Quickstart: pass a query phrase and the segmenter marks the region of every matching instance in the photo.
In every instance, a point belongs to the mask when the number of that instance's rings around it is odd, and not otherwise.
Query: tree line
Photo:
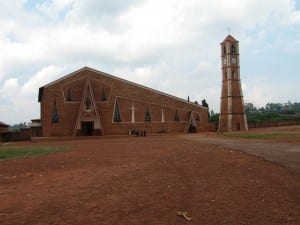
[[[252,103],[245,103],[244,105],[245,111],[247,118],[247,123],[270,122],[293,121],[300,121],[300,103],[298,102],[293,103],[289,101],[286,103],[268,103],[263,107],[257,107]],[[210,113],[210,117],[209,121],[212,122],[218,122],[219,114],[220,113],[214,113],[212,110]]]

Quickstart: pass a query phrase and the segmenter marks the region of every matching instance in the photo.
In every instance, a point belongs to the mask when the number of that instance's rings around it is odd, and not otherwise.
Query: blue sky
[[[220,42],[227,36],[229,27],[231,33],[240,43],[241,78],[245,102],[251,102],[259,108],[269,102],[300,102],[299,78],[300,68],[300,2],[291,0],[220,0],[116,0],[112,1],[94,0],[14,0],[10,1],[0,0],[0,121],[12,124],[22,122],[29,122],[32,118],[40,118],[39,105],[37,98],[39,87],[84,66],[88,66],[150,87],[186,99],[188,95],[192,101],[206,99],[211,109],[218,113],[221,88]]]

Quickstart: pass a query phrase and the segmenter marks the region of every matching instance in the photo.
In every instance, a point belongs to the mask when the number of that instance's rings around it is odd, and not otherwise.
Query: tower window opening
[[[235,54],[236,53],[236,49],[234,45],[232,45],[231,48],[231,53]]]

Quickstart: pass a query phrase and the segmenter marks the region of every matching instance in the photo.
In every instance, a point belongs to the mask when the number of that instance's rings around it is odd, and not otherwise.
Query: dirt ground
[[[98,224],[122,225],[143,224],[162,224],[166,225],[185,224],[251,224],[255,225],[282,224],[300,224],[300,175],[289,168],[240,151],[236,151],[218,144],[199,141],[203,134],[195,135],[174,135],[139,137],[119,137],[70,141],[63,141],[39,143],[26,143],[32,145],[63,145],[70,146],[72,150],[51,155],[32,158],[0,162],[0,225],[7,225],[38,224],[42,225],[53,224],[83,225]],[[178,211],[186,211],[192,219],[191,222],[177,215]],[[281,143],[292,144],[281,139]],[[298,141],[292,145],[299,146]]]
[[[208,133],[192,135],[186,135],[185,138],[189,140],[192,140],[223,147],[233,150],[243,151],[243,152],[260,157],[266,160],[277,163],[287,168],[292,171],[296,172],[300,174],[300,126],[299,125],[295,126],[291,126],[275,127],[250,129],[246,134],[266,134],[271,133],[280,134],[280,136],[274,139],[264,140],[258,139],[254,139],[234,138],[224,137],[215,133]]]

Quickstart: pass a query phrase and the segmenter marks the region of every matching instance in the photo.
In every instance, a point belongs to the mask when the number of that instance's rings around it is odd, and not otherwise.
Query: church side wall
[[[166,95],[161,94],[149,89],[124,81],[105,76],[90,70],[83,70],[74,75],[48,86],[44,87],[43,95],[41,101],[41,119],[43,132],[43,136],[69,136],[73,135],[79,112],[86,81],[88,78],[93,94],[96,108],[98,112],[102,128],[102,134],[128,134],[128,130],[147,130],[148,133],[171,132],[183,132],[187,122],[189,111],[193,111],[197,120],[198,131],[206,131],[208,128],[208,113],[207,109],[188,102],[181,101]],[[116,101],[120,107],[121,122],[114,122],[113,119]],[[52,124],[52,118],[56,107],[59,122]],[[151,122],[145,122],[145,116],[148,109],[151,115]],[[176,109],[180,121],[174,121]],[[67,101],[67,97],[72,93],[72,101]],[[134,121],[132,121],[132,106],[134,109]],[[105,92],[106,100],[103,100],[103,92]]]

